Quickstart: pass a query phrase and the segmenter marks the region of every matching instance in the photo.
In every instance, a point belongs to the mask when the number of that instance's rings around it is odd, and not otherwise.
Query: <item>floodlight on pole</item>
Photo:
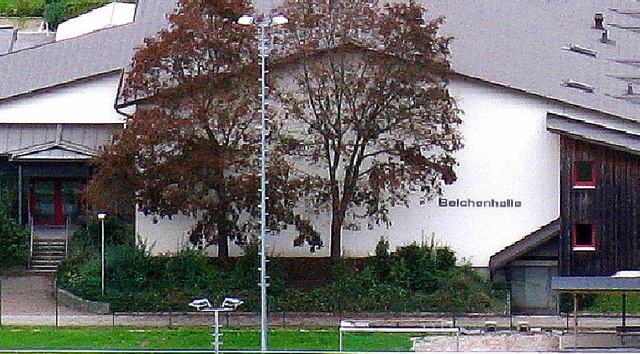
[[[104,297],[105,291],[105,229],[104,220],[106,216],[106,212],[98,212],[97,217],[101,223],[101,292]]]
[[[195,299],[188,304],[190,307],[194,307],[200,312],[214,312],[214,322],[213,327],[214,331],[213,335],[214,339],[214,353],[220,353],[220,346],[222,343],[219,338],[223,335],[220,333],[219,312],[234,312],[238,307],[244,303],[244,301],[237,297],[226,297],[223,301],[220,307],[214,307],[208,298],[201,298]]]
[[[261,308],[261,349],[263,352],[268,350],[268,314],[267,291],[268,284],[267,279],[267,261],[266,256],[268,244],[267,209],[266,201],[267,199],[266,191],[267,179],[267,162],[269,123],[267,113],[267,93],[266,76],[267,72],[266,65],[266,60],[271,49],[268,43],[268,27],[286,24],[289,20],[283,15],[279,14],[275,14],[270,16],[264,16],[261,18],[251,15],[243,15],[238,19],[237,23],[241,25],[252,25],[260,29],[259,40],[259,53],[261,73],[260,81],[261,85],[261,90],[260,94],[261,102],[261,135],[260,198],[261,219],[260,240],[260,268]]]

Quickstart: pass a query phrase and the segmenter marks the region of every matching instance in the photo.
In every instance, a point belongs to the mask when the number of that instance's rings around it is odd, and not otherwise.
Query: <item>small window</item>
[[[573,186],[579,188],[595,188],[596,184],[596,177],[594,165],[593,161],[578,161],[574,163],[573,170]]]
[[[595,228],[593,224],[575,224],[573,228],[573,251],[591,251],[595,250],[596,244],[596,239]]]

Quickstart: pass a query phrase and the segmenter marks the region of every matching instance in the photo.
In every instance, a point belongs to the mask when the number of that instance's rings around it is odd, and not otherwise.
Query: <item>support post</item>
[[[576,293],[573,293],[574,313],[574,334],[577,335],[578,333],[578,297]]]
[[[101,221],[101,293],[103,297],[105,293],[105,233],[104,218],[103,218],[99,221]]]
[[[626,326],[626,321],[627,303],[627,295],[628,294],[624,293],[622,295],[622,326]]]
[[[261,73],[261,160],[260,181],[261,202],[260,206],[261,212],[260,251],[260,277],[261,299],[261,349],[263,352],[268,350],[268,310],[267,289],[269,285],[267,279],[267,255],[268,239],[266,194],[267,180],[267,145],[268,123],[266,97],[267,93],[266,78],[266,59],[268,55],[269,48],[267,42],[267,29],[270,23],[263,20],[259,25],[260,33],[260,46],[259,50]]]
[[[219,320],[219,311],[215,310],[214,311],[214,349],[216,354],[219,353],[220,347],[220,341]]]
[[[2,327],[2,280],[0,276],[0,327]]]

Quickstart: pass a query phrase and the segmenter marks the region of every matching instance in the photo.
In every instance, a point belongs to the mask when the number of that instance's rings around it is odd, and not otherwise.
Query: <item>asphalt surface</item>
[[[25,273],[0,275],[0,325],[48,325],[71,326],[116,325],[147,326],[172,326],[211,325],[213,321],[213,313],[188,312],[186,305],[185,312],[146,313],[116,313],[104,315],[96,315],[56,304],[54,292],[54,276]],[[338,327],[343,319],[357,319],[373,321],[391,326],[453,325],[465,328],[482,328],[492,321],[500,329],[512,328],[517,331],[522,325],[534,329],[552,329],[570,331],[574,331],[574,318],[563,316],[502,316],[468,315],[454,318],[449,315],[417,314],[392,314],[364,313],[350,314],[277,312],[270,314],[269,322],[270,326],[299,327]],[[620,316],[590,316],[581,315],[577,318],[580,332],[595,330],[614,330],[622,321]],[[220,323],[225,326],[260,326],[260,313],[237,312],[220,314]],[[627,317],[626,324],[640,326],[640,317]]]

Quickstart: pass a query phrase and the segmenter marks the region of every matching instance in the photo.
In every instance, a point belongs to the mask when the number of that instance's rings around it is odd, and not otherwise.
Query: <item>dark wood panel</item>
[[[640,268],[639,246],[640,212],[640,156],[577,140],[561,137],[561,205],[562,227],[559,253],[560,257],[560,275],[610,275],[619,270]],[[574,189],[572,185],[572,166],[575,161],[594,161],[597,174],[596,189]],[[572,228],[575,223],[590,223],[596,227],[596,251],[573,251]]]

